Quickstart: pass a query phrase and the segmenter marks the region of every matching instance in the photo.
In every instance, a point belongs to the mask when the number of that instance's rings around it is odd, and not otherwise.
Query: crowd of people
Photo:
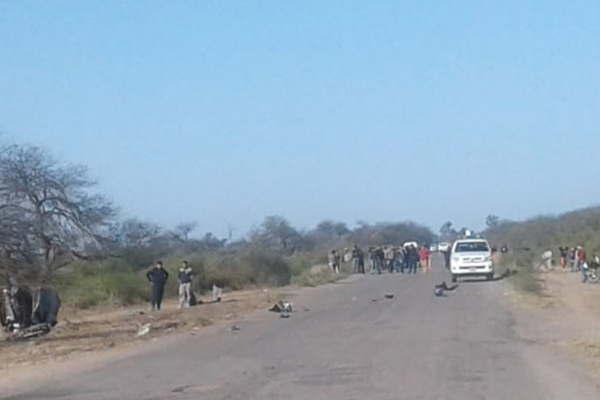
[[[560,257],[559,260],[561,270],[566,271],[581,273],[583,283],[587,282],[590,276],[590,272],[599,268],[600,266],[600,256],[596,254],[589,258],[584,247],[580,245],[575,247],[561,246],[558,249]],[[549,249],[542,254],[542,259],[538,269],[545,270],[549,270],[553,269],[553,259],[554,253]]]
[[[356,245],[349,249],[347,248],[341,251],[336,249],[331,250],[328,256],[328,262],[329,266],[334,273],[339,274],[341,267],[343,261],[352,263],[352,273],[359,274],[381,274],[386,271],[390,273],[403,273],[416,274],[419,269],[426,273],[431,270],[431,253],[428,246],[419,246],[415,243],[411,243],[403,246],[393,246],[389,245],[381,246],[369,246],[365,251]]]

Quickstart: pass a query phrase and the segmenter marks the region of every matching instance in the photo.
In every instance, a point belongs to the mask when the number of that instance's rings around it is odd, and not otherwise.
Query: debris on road
[[[232,327],[231,325],[230,331],[233,332],[237,332],[241,331],[241,328],[237,325],[233,325]]]
[[[444,297],[446,291],[451,291],[455,290],[458,286],[459,285],[454,285],[450,287],[449,288],[444,280],[441,284],[435,285],[434,290],[434,295],[437,297]]]
[[[180,386],[173,389],[172,392],[173,393],[183,393],[188,389],[194,387],[191,385],[183,385],[185,386]]]
[[[387,293],[383,296],[387,299],[392,299],[396,296],[392,293]]]
[[[139,337],[144,336],[150,333],[151,329],[151,324],[148,323],[143,325],[139,328],[136,336]]]
[[[213,284],[212,291],[212,301],[215,302],[220,302],[222,298],[222,288],[221,288],[218,286]]]
[[[289,313],[293,312],[293,306],[291,302],[289,302],[279,301],[279,302],[272,306],[269,310],[269,311],[274,312],[278,312],[280,313],[285,312]]]

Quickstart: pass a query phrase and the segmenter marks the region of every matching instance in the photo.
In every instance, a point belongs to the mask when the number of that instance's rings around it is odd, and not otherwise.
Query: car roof
[[[477,239],[460,239],[455,242],[456,243],[468,243],[483,242],[488,243],[487,239],[479,238]]]

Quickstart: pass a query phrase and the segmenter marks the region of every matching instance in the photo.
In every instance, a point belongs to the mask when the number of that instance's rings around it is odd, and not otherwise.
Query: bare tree
[[[189,241],[189,234],[198,228],[198,223],[195,221],[190,221],[188,222],[183,222],[179,224],[175,227],[174,233],[177,238],[185,242]]]
[[[161,227],[153,223],[139,220],[135,218],[131,218],[124,221],[116,227],[117,231],[117,237],[122,246],[127,247],[142,247],[148,244],[153,239],[159,236],[162,231]]]
[[[65,165],[56,161],[40,148],[32,146],[13,145],[4,147],[0,152],[0,247],[0,256],[5,260],[10,260],[10,264],[17,264],[44,278],[49,278],[58,269],[77,258],[85,258],[102,248],[104,238],[102,233],[115,213],[113,205],[101,196],[91,193],[91,189],[95,186],[95,182],[89,178],[85,167],[77,165]]]
[[[262,243],[264,245],[278,247],[284,250],[293,250],[295,243],[298,243],[301,236],[299,232],[291,226],[291,224],[284,218],[280,216],[267,216],[264,220],[259,229],[255,230],[251,235],[252,242]]]
[[[328,236],[336,237],[340,237],[346,234],[350,233],[350,231],[345,223],[341,222],[337,222],[330,220],[325,220],[320,222],[315,229],[315,232]]]
[[[491,229],[497,227],[500,223],[500,218],[497,216],[493,214],[491,214],[486,217],[486,225],[488,229]]]

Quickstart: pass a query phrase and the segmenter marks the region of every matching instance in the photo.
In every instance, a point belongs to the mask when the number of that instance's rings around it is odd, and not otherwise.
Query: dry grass
[[[281,298],[278,291],[257,289],[235,292],[226,295],[221,303],[203,304],[184,310],[178,310],[175,301],[167,301],[161,312],[149,312],[147,308],[133,307],[99,307],[88,310],[69,308],[62,310],[57,327],[48,335],[38,339],[20,342],[0,341],[0,351],[3,361],[0,365],[0,373],[11,367],[42,364],[48,361],[63,360],[89,352],[105,350],[121,346],[127,346],[174,333],[185,332],[192,334],[203,327],[213,324],[235,320],[241,316],[258,309],[265,309]],[[144,324],[150,324],[151,328],[150,333],[141,337],[136,336],[138,331]]]

